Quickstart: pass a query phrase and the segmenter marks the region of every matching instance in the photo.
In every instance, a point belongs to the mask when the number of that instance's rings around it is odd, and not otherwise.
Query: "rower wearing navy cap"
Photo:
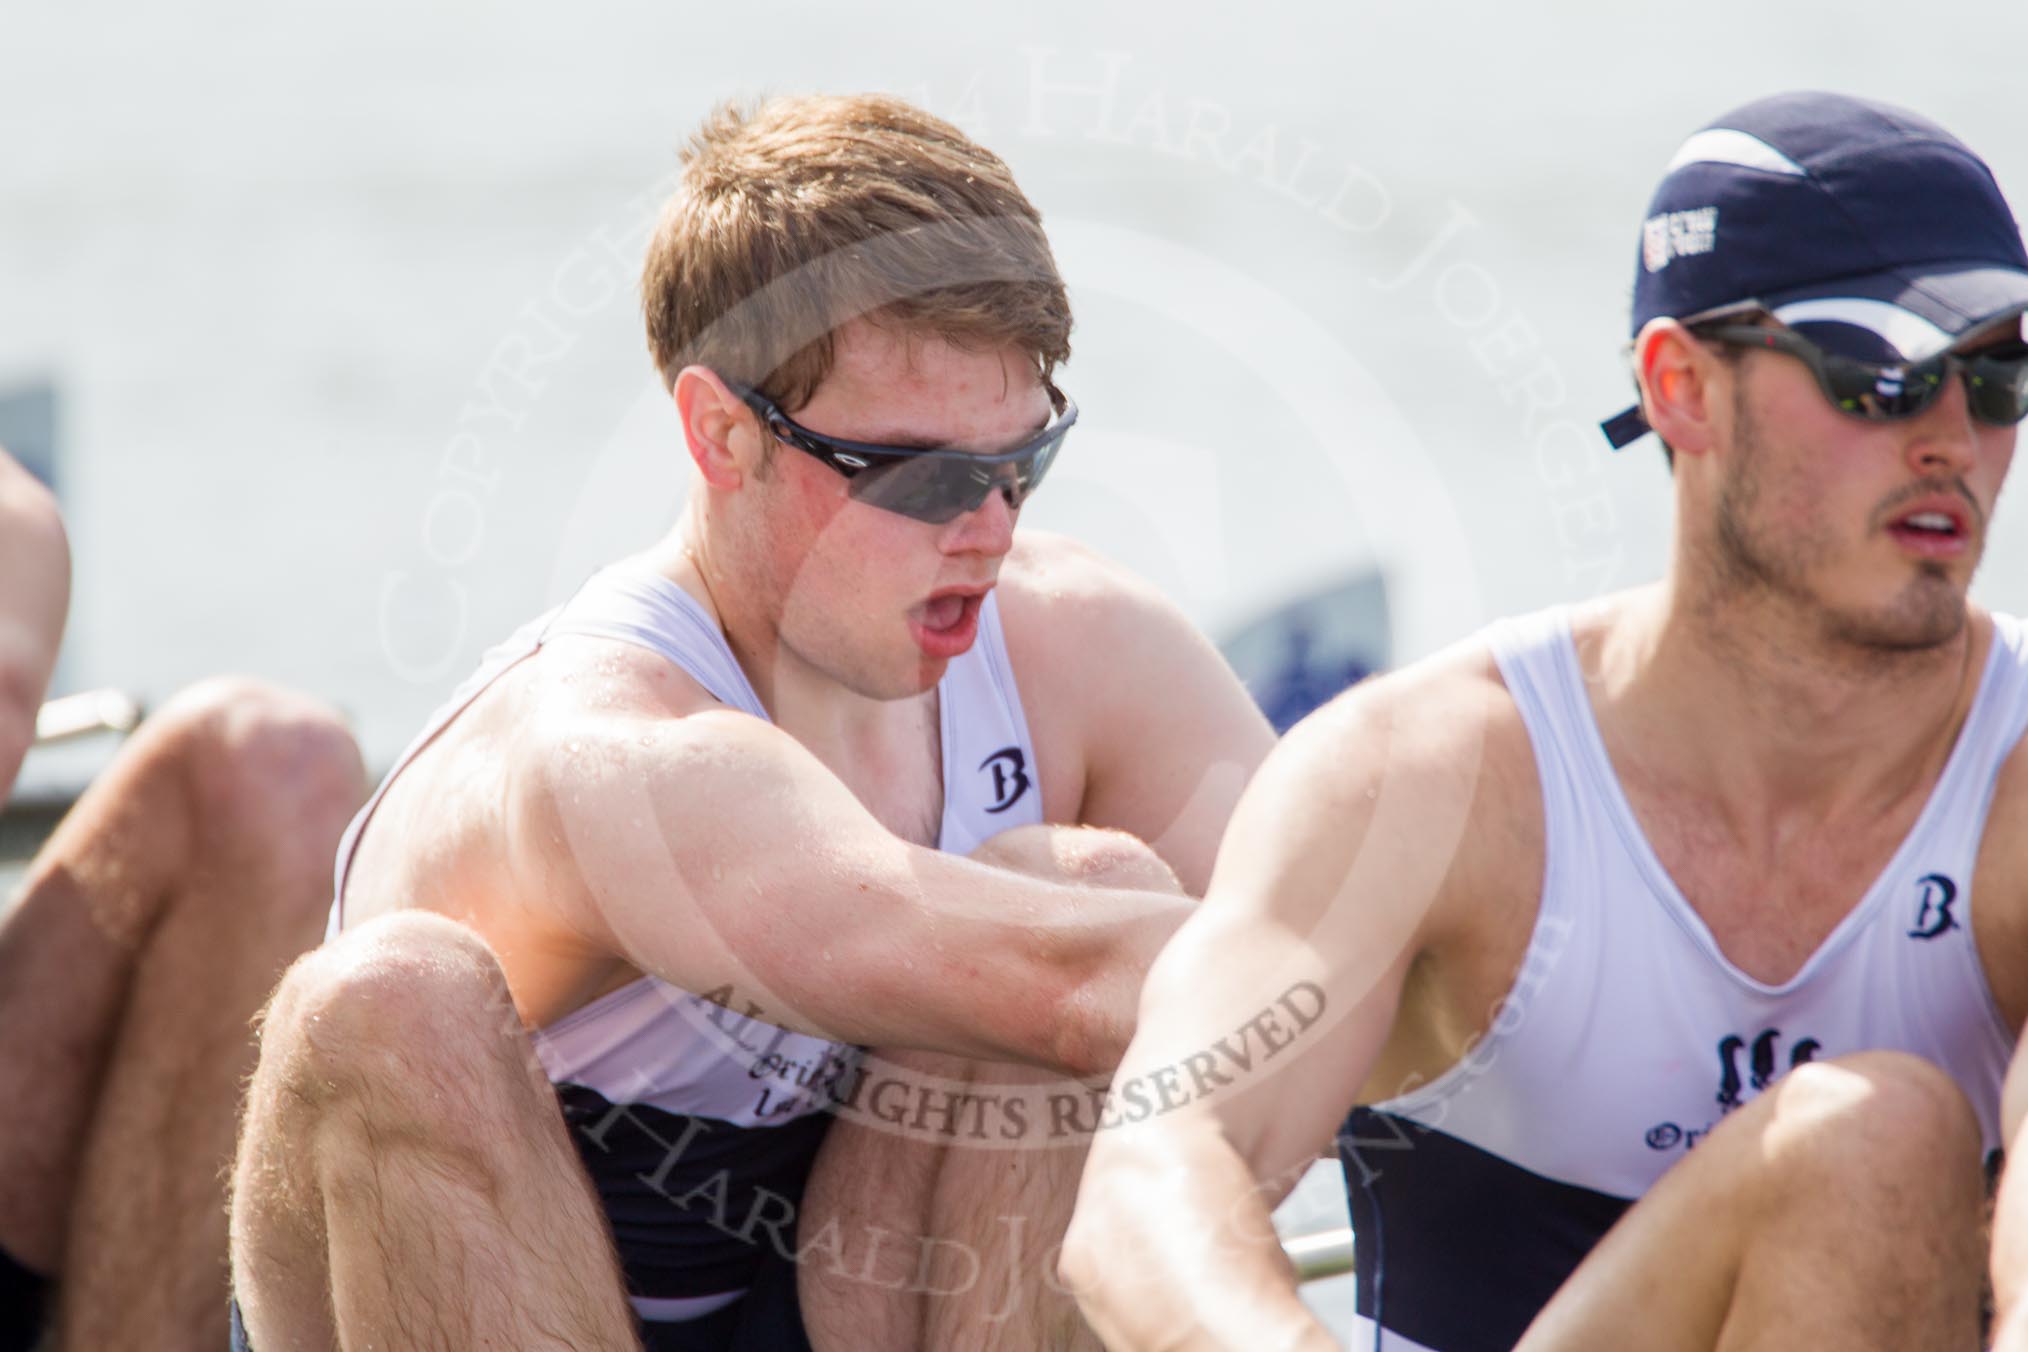
[[[1676,534],[1665,578],[1641,589],[1496,624],[1476,639],[1344,695],[1288,735],[1238,806],[1207,898],[1150,971],[1135,1040],[1115,1082],[1122,1102],[1308,983],[1307,1019],[1282,1018],[1273,1077],[1211,1058],[1229,1085],[1101,1134],[1088,1165],[1064,1260],[1094,1326],[1114,1347],[1334,1346],[1298,1300],[1265,1218],[1281,1187],[1336,1136],[1356,1230],[1361,1347],[1462,1352],[1510,1348],[1965,1348],[1979,1335],[1984,1179],[2021,1117],[2001,1096],[2028,997],[2028,626],[1966,599],[2028,402],[2028,254],[1990,171],[1963,143],[1919,115],[1854,98],[1804,92],[1750,103],[1690,137],[1668,167],[1641,229],[1631,325],[1639,404],[1605,425],[1615,446],[1654,431],[1673,465]],[[1994,1265],[2003,1339],[2028,1257],[2028,1218],[2003,1184]]]

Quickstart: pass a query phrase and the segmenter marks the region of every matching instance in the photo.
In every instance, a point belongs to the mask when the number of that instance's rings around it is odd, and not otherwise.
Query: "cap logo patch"
[[[1643,224],[1643,260],[1646,270],[1651,273],[1660,271],[1676,258],[1710,253],[1714,249],[1718,218],[1716,206],[1664,213],[1651,217]]]

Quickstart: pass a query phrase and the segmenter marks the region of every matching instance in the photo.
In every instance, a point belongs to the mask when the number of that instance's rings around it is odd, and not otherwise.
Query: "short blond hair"
[[[1029,354],[1044,382],[1068,356],[1071,315],[1066,291],[1035,209],[1001,160],[947,123],[889,95],[779,97],[751,107],[724,104],[684,147],[681,184],[663,210],[643,267],[642,296],[649,346],[666,387],[686,365],[706,365],[728,381],[758,389],[790,411],[807,401],[832,367],[834,330],[858,316],[981,351],[1012,347]]]

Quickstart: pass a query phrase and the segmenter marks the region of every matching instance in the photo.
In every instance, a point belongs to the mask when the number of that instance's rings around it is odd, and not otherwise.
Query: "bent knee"
[[[1871,1167],[1894,1163],[1952,1172],[1956,1164],[1977,1165],[1981,1136],[1978,1120],[1965,1094],[1947,1073],[1922,1057],[1895,1051],[1872,1051],[1799,1066],[1780,1082],[1769,1139],[1774,1150],[1823,1161],[1849,1156]]]
[[[149,719],[148,732],[172,746],[206,820],[260,832],[268,839],[286,842],[293,833],[314,833],[318,844],[356,808],[365,795],[365,771],[356,743],[337,709],[314,697],[250,678],[216,676],[182,690]]]
[[[487,1062],[518,1053],[526,1041],[503,974],[490,948],[467,927],[429,912],[400,912],[372,920],[299,959],[283,976],[262,1025],[262,1066],[273,1065],[312,1097],[381,1085],[391,1077],[442,1088],[468,1078]]]
[[[1019,872],[1088,886],[1175,892],[1183,890],[1174,872],[1153,848],[1127,832],[1104,828],[1041,824],[1013,828],[982,843],[972,854],[975,860]]]

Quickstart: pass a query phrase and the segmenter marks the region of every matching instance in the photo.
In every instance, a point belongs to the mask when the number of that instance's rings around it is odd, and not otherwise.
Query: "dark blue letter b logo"
[[[994,800],[985,810],[991,814],[1005,811],[1021,798],[1030,786],[1031,782],[1025,771],[1025,755],[1019,746],[1010,746],[997,751],[980,763],[979,770],[991,770]]]
[[[1915,927],[1907,931],[1908,937],[1925,940],[1931,940],[1959,926],[1951,910],[1957,894],[1956,884],[1945,875],[1933,872],[1919,880],[1921,899]]]

